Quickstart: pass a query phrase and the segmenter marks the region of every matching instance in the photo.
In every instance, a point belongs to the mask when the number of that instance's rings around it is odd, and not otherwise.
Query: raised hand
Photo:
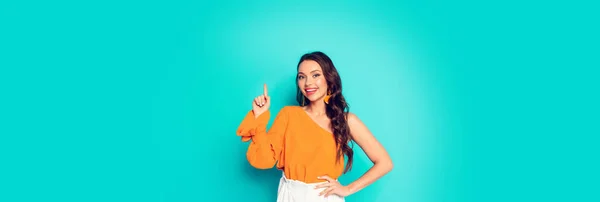
[[[270,98],[268,95],[267,85],[265,83],[264,85],[264,89],[263,94],[258,96],[253,100],[252,105],[252,109],[255,116],[255,118],[259,116],[268,110],[270,106]]]

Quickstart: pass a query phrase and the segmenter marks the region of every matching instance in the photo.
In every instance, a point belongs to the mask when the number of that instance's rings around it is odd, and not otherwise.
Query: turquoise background
[[[235,134],[238,124],[250,108],[251,99],[262,92],[262,83],[268,83],[275,114],[282,106],[294,104],[296,62],[303,53],[319,50],[328,54],[339,69],[351,111],[358,115],[388,150],[395,164],[394,170],[379,181],[350,197],[346,201],[473,201],[600,201],[598,193],[599,75],[598,5],[589,2],[567,1],[497,1],[327,1],[268,2],[264,1],[51,1],[43,2],[3,1],[0,9],[0,201],[178,201],[274,201],[280,173],[275,170],[255,170],[245,160],[246,145]],[[354,170],[340,179],[345,185],[356,179],[372,165],[357,146]]]

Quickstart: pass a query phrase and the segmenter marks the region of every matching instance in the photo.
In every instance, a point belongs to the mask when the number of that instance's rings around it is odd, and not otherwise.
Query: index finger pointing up
[[[267,96],[268,94],[267,86],[268,85],[264,84],[264,95]]]

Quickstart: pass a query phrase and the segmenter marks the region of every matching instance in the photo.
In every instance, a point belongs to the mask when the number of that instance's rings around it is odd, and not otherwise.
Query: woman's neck
[[[326,108],[325,104],[322,100],[318,100],[320,101],[311,102],[311,104],[307,106],[306,110],[311,114],[315,116],[319,116],[326,115]]]

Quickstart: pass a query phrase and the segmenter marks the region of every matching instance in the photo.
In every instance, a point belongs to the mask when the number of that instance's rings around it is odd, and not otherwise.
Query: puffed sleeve
[[[284,107],[277,115],[268,133],[266,128],[270,118],[270,111],[266,111],[255,119],[253,111],[249,111],[239,126],[236,135],[241,136],[241,140],[244,142],[250,141],[246,155],[249,163],[254,167],[260,169],[268,169],[273,167],[276,162],[280,160],[283,148],[284,137],[288,122],[288,117]]]

